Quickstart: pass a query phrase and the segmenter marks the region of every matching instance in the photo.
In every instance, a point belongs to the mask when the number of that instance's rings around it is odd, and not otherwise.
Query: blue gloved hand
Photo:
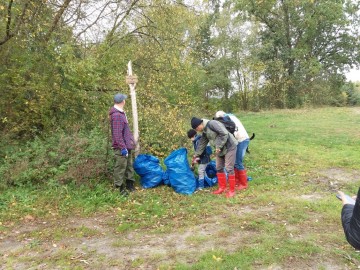
[[[122,156],[126,156],[127,158],[128,154],[128,150],[125,148],[123,149],[121,149],[121,154]]]

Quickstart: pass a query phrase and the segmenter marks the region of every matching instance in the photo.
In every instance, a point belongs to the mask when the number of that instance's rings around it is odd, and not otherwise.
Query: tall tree
[[[360,4],[350,0],[331,0],[327,1],[311,0],[270,0],[266,1],[252,0],[237,0],[237,8],[246,16],[253,17],[262,24],[261,38],[263,49],[261,55],[262,60],[267,63],[266,76],[275,90],[285,89],[286,95],[285,104],[277,105],[291,108],[301,104],[300,97],[305,89],[303,82],[310,82],[323,76],[327,77],[341,73],[350,66],[359,63],[359,45],[358,33],[353,29],[358,29],[359,23],[357,16]]]

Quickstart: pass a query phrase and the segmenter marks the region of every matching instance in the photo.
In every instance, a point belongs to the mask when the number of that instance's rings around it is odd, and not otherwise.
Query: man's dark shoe
[[[132,192],[136,191],[134,184],[134,181],[128,180],[126,182],[126,189],[127,191]]]
[[[119,191],[121,196],[126,197],[128,197],[129,193],[125,187],[124,186],[120,186],[122,187],[119,187]]]

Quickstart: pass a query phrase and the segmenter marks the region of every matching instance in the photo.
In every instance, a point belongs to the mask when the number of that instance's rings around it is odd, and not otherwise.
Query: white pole
[[[135,142],[135,156],[137,156],[140,152],[139,137],[138,118],[137,108],[136,97],[136,86],[137,78],[133,76],[132,69],[132,65],[130,60],[128,63],[128,75],[127,79],[130,88],[130,92],[132,105],[133,125],[134,136]]]

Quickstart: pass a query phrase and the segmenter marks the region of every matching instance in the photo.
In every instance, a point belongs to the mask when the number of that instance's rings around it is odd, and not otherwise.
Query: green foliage
[[[9,41],[5,44],[6,50],[1,51],[2,61],[6,64],[1,66],[0,85],[4,85],[4,95],[0,102],[0,131],[15,139],[27,139],[46,135],[59,128],[70,133],[75,129],[91,130],[107,118],[107,112],[112,103],[112,96],[119,91],[127,93],[128,86],[124,83],[128,60],[133,60],[133,69],[139,78],[137,90],[141,138],[144,150],[163,156],[170,150],[182,146],[186,140],[182,130],[187,126],[192,112],[196,111],[196,103],[201,95],[199,78],[202,74],[201,70],[194,65],[188,48],[191,43],[196,26],[196,18],[194,12],[177,3],[163,4],[143,8],[146,15],[141,19],[129,17],[142,31],[137,35],[130,33],[125,24],[120,26],[117,32],[110,31],[103,42],[91,44],[84,44],[75,40],[66,26],[62,27],[46,42],[40,37],[40,30],[36,28],[32,39],[28,39],[20,34],[20,42]],[[129,102],[127,110],[131,120],[131,107]],[[42,24],[42,19],[36,17],[36,24]],[[49,10],[47,14],[50,18],[53,14]],[[162,108],[166,108],[166,112],[162,113]]]
[[[301,97],[305,94],[310,98],[309,91],[314,88],[314,80],[320,85],[327,84],[321,93],[312,93],[315,97],[310,102],[317,104],[319,95],[323,99],[320,103],[330,104],[337,103],[343,104],[342,97],[331,89],[339,89],[338,79],[332,80],[333,77],[338,77],[339,71],[357,62],[359,49],[358,34],[351,30],[352,26],[356,28],[359,23],[358,19],[354,12],[360,7],[351,1],[310,1],[306,0],[300,1],[270,1],[238,0],[237,9],[241,14],[262,24],[263,28],[259,35],[261,41],[260,58],[266,66],[265,75],[267,79],[266,90],[271,92],[266,95],[273,102],[273,106],[280,108],[292,108],[303,105]],[[330,100],[325,100],[327,96],[331,96]],[[343,77],[341,83],[345,82]],[[285,98],[280,97],[285,94]]]
[[[350,26],[355,29],[358,22],[354,16],[358,7],[348,2],[343,6],[335,1],[322,2],[306,1],[284,1],[282,6],[276,6],[274,1],[256,2],[244,1],[229,1],[221,7],[219,2],[202,3],[203,10],[195,9],[177,2],[149,2],[137,1],[125,12],[109,17],[119,19],[111,29],[105,28],[98,40],[86,40],[75,36],[68,22],[61,17],[72,11],[71,6],[63,6],[65,13],[61,14],[59,8],[50,3],[46,5],[42,2],[16,2],[11,8],[1,3],[0,15],[1,19],[0,82],[2,97],[0,104],[0,132],[13,139],[27,139],[46,135],[58,128],[68,131],[78,126],[91,130],[103,121],[112,102],[112,97],[117,91],[128,92],[125,80],[127,61],[132,60],[134,73],[138,74],[137,96],[140,113],[140,128],[146,139],[142,137],[144,149],[164,156],[167,150],[183,145],[184,141],[179,130],[187,126],[189,117],[201,111],[213,113],[215,108],[230,111],[241,109],[258,111],[266,108],[328,104],[339,106],[355,103],[357,95],[341,90],[344,78],[337,75],[346,65],[357,64],[358,43]],[[164,129],[163,135],[158,139],[157,132]],[[288,41],[299,41],[289,47]],[[160,113],[159,108],[166,108],[166,113]],[[256,17],[246,18],[245,14],[252,14]],[[269,19],[269,25],[264,24],[264,19]],[[118,2],[120,11],[124,6]],[[169,140],[164,147],[163,140]],[[290,30],[290,40],[286,30]],[[320,44],[327,44],[324,49]],[[167,139],[164,134],[171,134]],[[91,3],[85,2],[84,7]]]
[[[112,185],[104,181],[87,181],[80,185],[76,185],[73,183],[62,185],[55,185],[50,183],[35,187],[28,186],[18,187],[9,187],[1,193],[0,208],[0,218],[2,221],[9,220],[15,220],[19,221],[27,215],[35,217],[41,217],[48,218],[56,216],[71,216],[77,213],[84,215],[88,215],[97,211],[108,211],[114,204],[121,203],[122,200],[117,193],[112,192]],[[55,237],[50,231],[48,237]]]
[[[70,135],[66,135],[63,131],[59,131],[44,139],[38,137],[22,146],[18,146],[3,154],[4,161],[0,166],[0,175],[1,179],[0,188],[4,189],[10,186],[23,186],[52,185],[56,186],[63,183],[85,184],[91,180],[98,180],[106,175],[107,171],[107,136],[100,128],[94,129],[90,132],[76,132]]]
[[[344,85],[343,86],[341,89],[343,95],[346,100],[346,104],[352,106],[359,105],[360,103],[360,90],[359,83],[358,83],[349,82]]]
[[[138,106],[140,135],[142,151],[151,153],[161,157],[168,155],[170,151],[183,146],[187,140],[184,130],[190,127],[189,122],[193,113],[199,109],[197,103],[201,96],[200,87],[200,78],[202,74],[198,67],[194,66],[192,56],[187,52],[189,45],[192,41],[192,33],[196,27],[196,17],[183,6],[163,4],[161,9],[153,8],[147,12],[153,26],[145,30],[146,34],[141,41],[131,38],[131,44],[125,45],[131,47],[135,56],[132,60],[134,71],[140,79],[137,85],[137,102]],[[122,47],[110,47],[109,54],[122,55]],[[130,111],[130,102],[126,109]],[[161,41],[155,38],[161,36]],[[174,30],[173,25],[178,25]],[[139,20],[139,24],[145,23]]]

